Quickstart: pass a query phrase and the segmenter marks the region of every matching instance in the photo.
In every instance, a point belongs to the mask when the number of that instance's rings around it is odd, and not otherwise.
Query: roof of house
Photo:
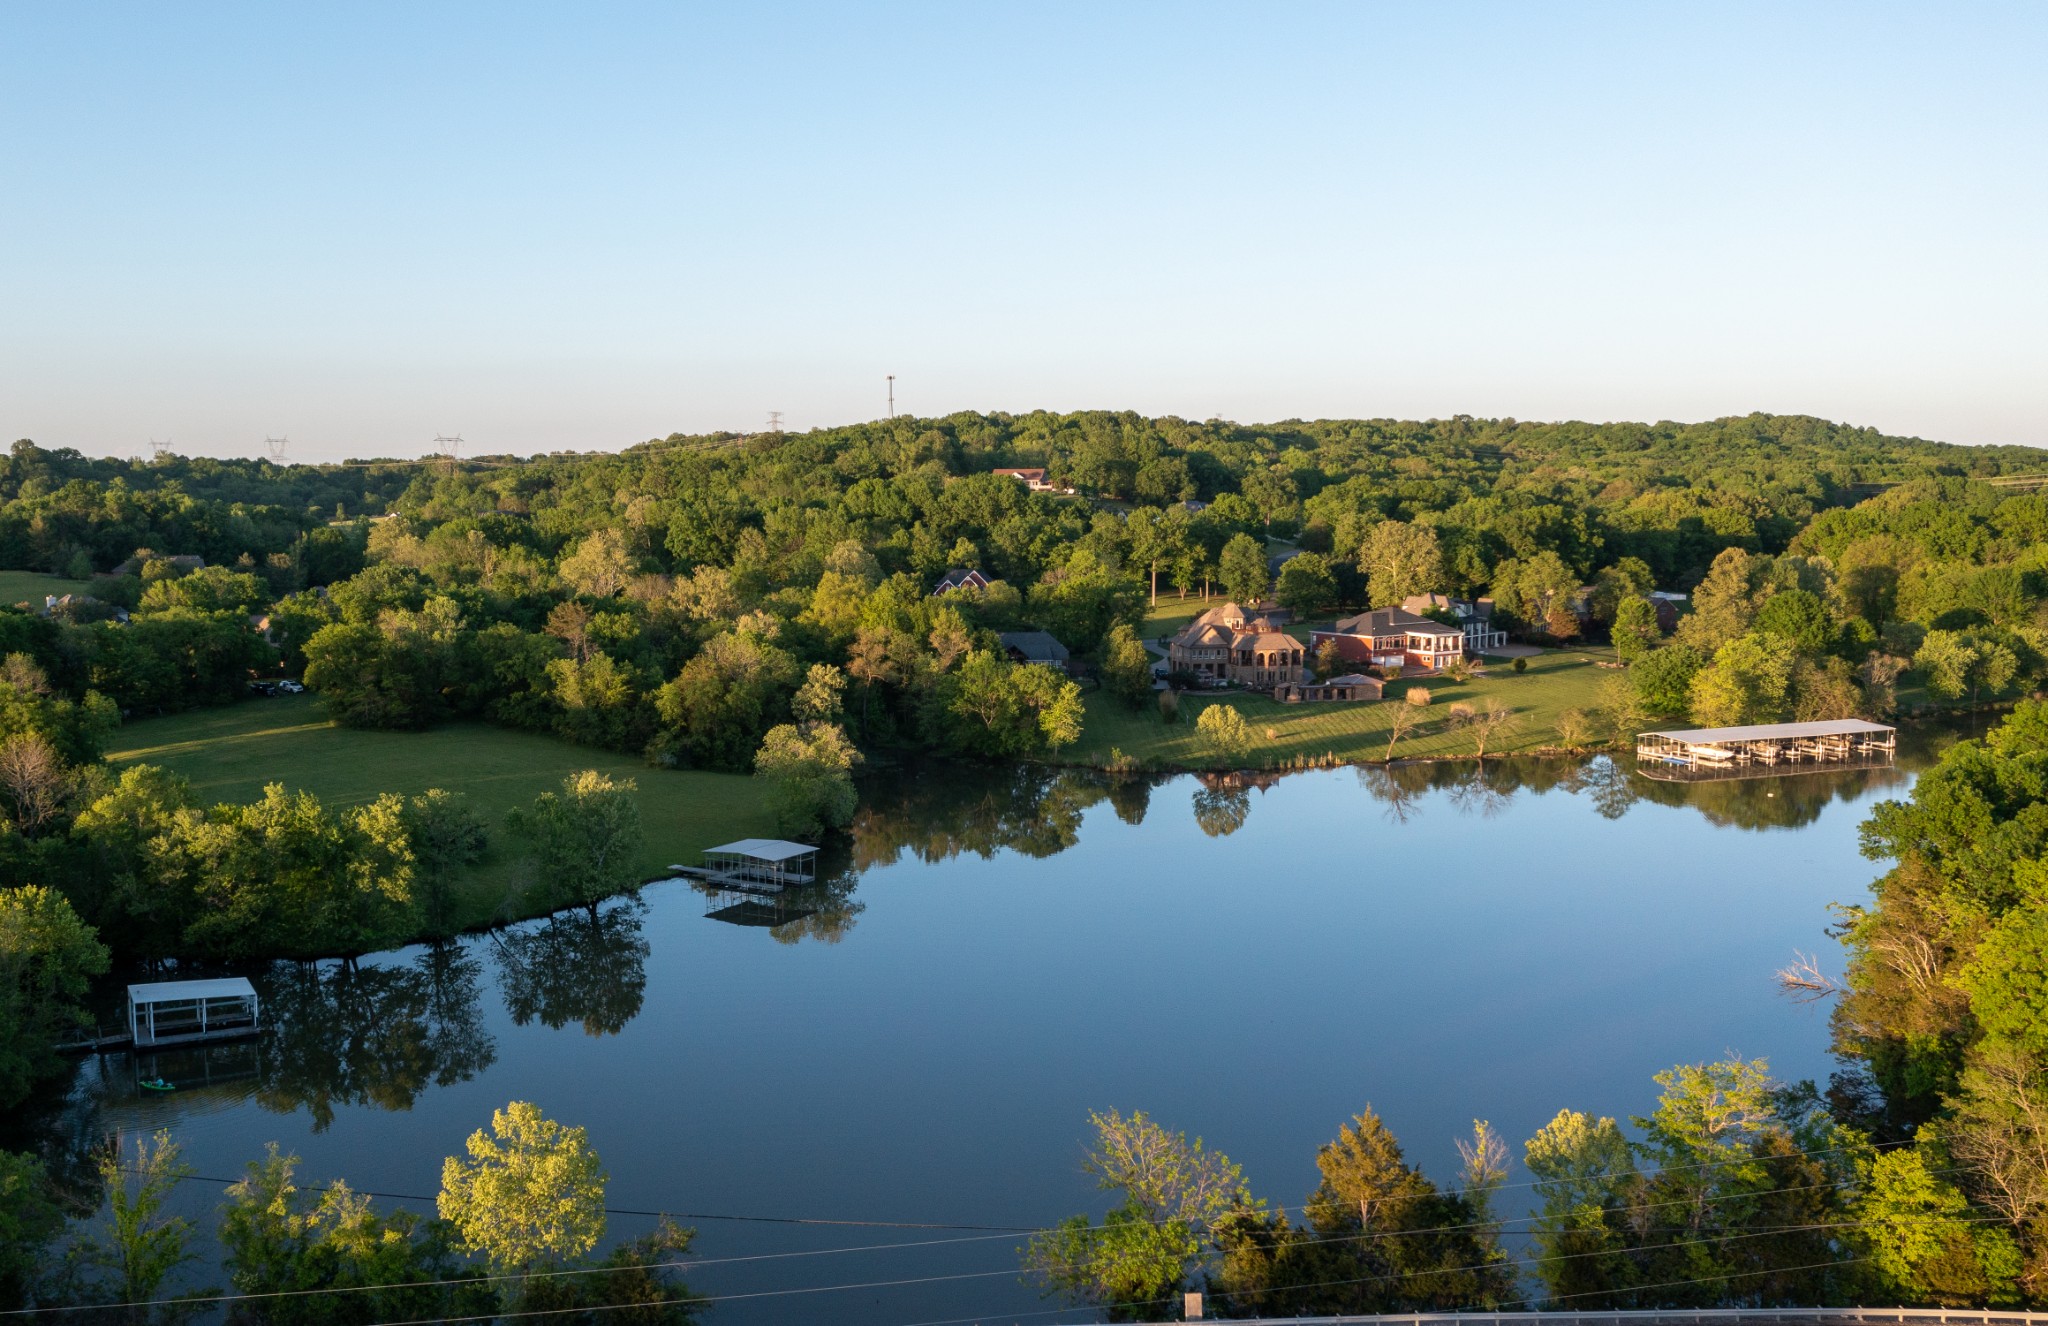
[[[1490,598],[1481,598],[1474,600],[1462,600],[1434,591],[1409,596],[1401,605],[1402,609],[1412,613],[1423,614],[1433,610],[1449,611],[1462,619],[1486,619],[1492,616],[1495,602]]]
[[[1219,623],[1202,623],[1198,621],[1191,624],[1178,635],[1175,642],[1183,647],[1204,646],[1227,646],[1235,638],[1236,632],[1232,627]]]
[[[977,569],[967,568],[952,568],[947,570],[938,583],[939,589],[956,588],[966,584],[971,577],[980,577],[981,573]]]
[[[1886,733],[1896,731],[1890,726],[1859,719],[1840,719],[1650,732],[1640,734],[1693,744],[1709,744],[1740,741]]]
[[[1372,678],[1363,674],[1353,673],[1330,677],[1320,684],[1325,685],[1380,685],[1378,679]]]
[[[999,640],[1006,649],[1014,649],[1029,661],[1065,663],[1069,658],[1069,650],[1047,631],[1000,632]]]
[[[149,1003],[178,1000],[238,997],[255,997],[254,987],[245,977],[185,980],[132,984],[126,988],[130,1002]]]
[[[1193,619],[1191,626],[1218,624],[1241,624],[1247,620],[1248,615],[1243,607],[1233,601],[1228,601],[1216,607],[1208,609]]]
[[[1335,625],[1336,633],[1355,635],[1384,635],[1402,633],[1436,635],[1463,634],[1459,627],[1448,625],[1400,608],[1382,608],[1337,621]]]
[[[818,852],[818,847],[791,841],[748,838],[705,850],[705,855],[735,855],[763,861],[779,862]]]
[[[1025,467],[1023,468],[998,468],[993,471],[994,474],[1015,477],[1025,479],[1043,479],[1046,473],[1045,467]]]
[[[1231,648],[1242,650],[1300,650],[1305,648],[1301,641],[1286,633],[1274,630],[1239,633],[1232,639]]]

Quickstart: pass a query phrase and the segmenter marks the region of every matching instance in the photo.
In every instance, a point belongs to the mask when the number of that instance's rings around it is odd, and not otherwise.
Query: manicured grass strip
[[[672,863],[695,864],[703,848],[744,836],[774,836],[774,824],[761,787],[742,775],[656,769],[628,757],[573,745],[545,736],[473,724],[451,725],[419,733],[371,732],[332,726],[312,696],[270,698],[129,724],[117,736],[111,764],[156,764],[185,776],[206,802],[259,799],[267,782],[311,792],[330,806],[366,803],[385,791],[411,795],[436,787],[463,794],[493,828],[494,849],[467,890],[472,923],[517,913],[513,900],[521,881],[519,853],[501,829],[504,812],[558,787],[565,776],[584,768],[636,781],[646,838],[640,873],[650,877]]]
[[[1518,724],[1512,733],[1496,737],[1488,753],[1557,747],[1556,719],[1565,709],[1593,709],[1599,682],[1617,674],[1595,664],[1612,651],[1551,652],[1529,660],[1528,671],[1518,675],[1504,659],[1490,662],[1488,675],[1457,684],[1440,678],[1390,683],[1387,699],[1379,702],[1286,704],[1249,692],[1184,692],[1178,722],[1163,724],[1155,705],[1132,711],[1101,691],[1090,692],[1081,741],[1059,752],[1061,761],[1094,765],[1108,764],[1113,750],[1153,766],[1206,766],[1216,763],[1200,744],[1195,724],[1207,704],[1224,703],[1235,705],[1255,733],[1254,747],[1243,763],[1253,768],[1333,758],[1344,763],[1384,760],[1393,711],[1411,685],[1425,686],[1433,696],[1422,723],[1399,742],[1395,757],[1455,757],[1475,754],[1474,735],[1447,725],[1448,705],[1461,700],[1479,706],[1493,696],[1515,709]]]
[[[42,607],[46,596],[88,592],[89,581],[70,579],[36,572],[16,570],[0,570],[0,604],[13,605],[25,602],[36,608]]]

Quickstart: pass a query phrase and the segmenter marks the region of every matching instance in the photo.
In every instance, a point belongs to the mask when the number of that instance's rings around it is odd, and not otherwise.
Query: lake
[[[105,1131],[172,1128],[201,1176],[229,1181],[272,1140],[303,1157],[302,1183],[341,1177],[370,1192],[432,1197],[442,1160],[510,1098],[586,1128],[610,1170],[612,1207],[679,1212],[699,1230],[692,1287],[718,1297],[717,1322],[1078,1321],[1017,1280],[1015,1232],[1107,1204],[1079,1168],[1090,1109],[1143,1110],[1229,1154],[1269,1202],[1296,1207],[1315,1185],[1314,1151],[1369,1102],[1440,1182],[1456,1173],[1455,1139],[1484,1117],[1518,1143],[1565,1106],[1624,1119],[1653,1107],[1652,1074],[1678,1062],[1764,1055],[1786,1080],[1828,1076],[1827,1005],[1789,1003],[1773,976],[1800,949],[1837,968],[1828,904],[1862,900],[1879,867],[1857,854],[1857,828],[1877,799],[1902,795],[1927,754],[1925,738],[1892,769],[1695,785],[1653,784],[1607,758],[1315,771],[1246,781],[1182,776],[1149,782],[1067,771],[918,766],[871,779],[851,846],[829,863],[833,881],[773,927],[724,923],[688,883],[441,947],[260,974],[271,1029],[258,1041],[197,1052],[89,1060],[6,1141],[33,1140],[59,1162]],[[781,1224],[734,1216],[976,1227],[963,1229]],[[183,1199],[195,1215],[211,1213],[221,1184],[193,1181]],[[153,1096],[134,1084],[159,1072],[182,1089]],[[646,1218],[618,1216],[613,1234],[638,1233]],[[1527,1189],[1509,1187],[1505,1207],[1519,1215]]]

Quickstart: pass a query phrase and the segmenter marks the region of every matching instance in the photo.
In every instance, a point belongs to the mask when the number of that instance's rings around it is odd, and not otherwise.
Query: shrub
[[[1163,722],[1167,724],[1177,723],[1179,708],[1178,692],[1169,689],[1159,692],[1158,701],[1159,712]]]
[[[1512,669],[1518,674],[1527,672],[1528,662],[1526,657],[1518,657],[1513,660]]]
[[[1417,685],[1409,687],[1405,695],[1406,703],[1413,706],[1420,707],[1428,706],[1431,702],[1431,695],[1427,688]]]
[[[1449,724],[1453,726],[1462,726],[1472,720],[1475,715],[1475,710],[1472,704],[1464,701],[1458,701],[1453,703],[1448,707],[1446,716]]]

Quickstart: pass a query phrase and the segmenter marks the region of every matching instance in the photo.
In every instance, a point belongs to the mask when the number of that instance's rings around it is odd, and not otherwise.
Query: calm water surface
[[[1862,900],[1877,867],[1857,855],[1857,826],[1878,798],[1902,795],[1920,758],[1908,753],[1897,770],[1681,787],[1649,783],[1602,760],[1301,773],[1255,786],[1183,777],[1148,784],[1066,773],[933,768],[882,778],[869,788],[854,845],[811,911],[772,929],[719,922],[687,883],[650,886],[641,900],[338,968],[279,967],[262,977],[272,1029],[260,1042],[179,1055],[91,1062],[28,1126],[57,1160],[109,1129],[172,1128],[201,1175],[231,1178],[271,1140],[304,1157],[302,1179],[431,1197],[442,1160],[509,1098],[586,1127],[610,1169],[613,1207],[684,1212],[699,1230],[692,1286],[714,1296],[927,1277],[965,1278],[801,1296],[729,1298],[715,1321],[1070,1321],[1015,1278],[1017,1235],[739,1222],[742,1215],[997,1226],[1034,1226],[1106,1204],[1078,1167],[1090,1109],[1142,1109],[1230,1154],[1270,1202],[1297,1205],[1314,1185],[1314,1150],[1369,1102],[1439,1180],[1455,1173],[1454,1138],[1485,1117],[1519,1141],[1565,1106],[1626,1118],[1653,1103],[1651,1074],[1676,1062],[1763,1055],[1787,1080],[1828,1075],[1826,1010],[1776,995],[1771,975],[1800,949],[1835,961],[1827,905]],[[169,1097],[141,1095],[133,1083],[161,1071],[184,1088]],[[196,1214],[212,1211],[219,1185],[191,1183],[185,1198]],[[823,1251],[888,1243],[929,1244],[886,1251]],[[615,1235],[647,1223],[617,1216]]]

